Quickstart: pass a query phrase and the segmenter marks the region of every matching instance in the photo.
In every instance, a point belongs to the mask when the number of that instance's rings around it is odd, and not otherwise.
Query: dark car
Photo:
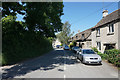
[[[72,51],[73,49],[74,53],[78,52],[76,51],[80,49],[80,47],[76,46],[75,46],[73,48],[72,46]]]
[[[56,48],[60,48],[60,45],[56,45]]]
[[[60,45],[56,45],[56,48],[62,48],[62,46]]]

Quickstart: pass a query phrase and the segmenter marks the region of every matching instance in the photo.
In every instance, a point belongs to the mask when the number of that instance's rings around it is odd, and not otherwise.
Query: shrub
[[[95,47],[91,47],[93,51],[97,52],[98,53],[99,52],[97,48]]]
[[[76,46],[76,41],[74,40],[75,41],[71,41],[73,42],[68,45],[70,49],[71,48],[73,48],[71,47]]]
[[[0,67],[2,64],[2,53],[0,53]]]
[[[61,43],[60,46],[63,46],[63,43]]]
[[[68,45],[70,49],[71,48],[74,46],[73,43],[71,43]]]
[[[2,65],[13,64],[27,59],[36,57],[46,53],[47,52],[48,52],[53,49],[52,47],[52,43],[51,39],[46,38],[46,37],[41,36],[37,37],[39,36],[26,35],[26,36],[22,38],[23,37],[17,38],[13,41],[12,38],[10,41],[9,39],[9,44],[10,44],[12,45],[8,45],[8,43],[5,39],[3,43],[3,47],[2,50],[3,48],[2,57]]]
[[[92,48],[96,53],[97,51],[97,54],[101,56],[102,59],[108,60],[108,62],[109,62],[119,67],[120,67],[120,50],[116,49],[106,50],[104,53],[104,54],[98,51],[97,48],[93,47]]]
[[[104,54],[100,52],[96,53],[101,56],[102,59],[106,59],[107,60],[108,59],[108,55],[106,54]]]
[[[117,65],[115,66],[120,66],[120,50],[114,49],[110,49],[112,50],[106,50],[106,54],[108,55],[108,61],[111,63]]]

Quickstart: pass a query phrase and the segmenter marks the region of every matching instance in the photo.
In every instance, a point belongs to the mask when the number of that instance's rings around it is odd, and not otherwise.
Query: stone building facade
[[[108,15],[108,11],[106,10],[103,11],[103,18],[93,27],[82,32],[77,33],[70,41],[76,40],[79,45],[76,46],[81,46],[81,48],[87,48],[96,47],[100,52],[104,53],[105,50],[116,48],[114,49],[120,49],[120,9],[117,10],[109,14]]]

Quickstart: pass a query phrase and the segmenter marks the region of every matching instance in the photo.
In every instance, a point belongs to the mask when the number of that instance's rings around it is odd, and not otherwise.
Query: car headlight
[[[97,58],[100,60],[101,60],[101,57]]]

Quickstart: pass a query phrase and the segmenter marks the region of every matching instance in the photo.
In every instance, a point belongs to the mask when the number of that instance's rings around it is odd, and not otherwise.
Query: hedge
[[[101,58],[108,61],[108,62],[113,64],[117,66],[118,67],[120,67],[120,50],[116,49],[107,50],[103,53],[99,52],[96,47],[92,47],[92,48],[96,53],[97,51],[97,54],[101,56]]]
[[[14,64],[18,62],[19,62],[32,58],[39,56],[48,52],[53,49],[52,46],[52,41],[48,38],[46,38],[42,36],[37,37],[37,38],[34,36],[33,36],[29,35],[31,36],[27,36],[25,37],[20,39],[19,37],[18,39],[16,38],[13,42],[12,38],[11,40],[8,41],[10,42],[5,41],[3,42],[3,46],[2,50],[3,48],[2,55],[2,65],[5,65]]]
[[[107,50],[106,49],[105,54],[108,55],[107,60],[111,63],[115,65],[120,67],[120,50],[114,49],[110,49],[112,50]]]

